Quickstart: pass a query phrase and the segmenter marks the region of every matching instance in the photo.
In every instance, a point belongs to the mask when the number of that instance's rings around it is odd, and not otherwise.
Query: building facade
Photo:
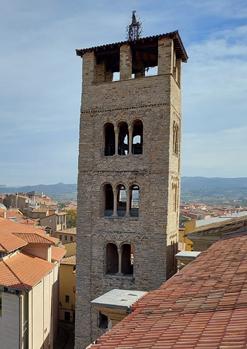
[[[103,331],[99,325],[99,314],[92,307],[90,301],[113,288],[148,291],[156,288],[176,271],[175,257],[178,235],[180,177],[181,92],[180,83],[181,63],[187,61],[187,55],[177,31],[172,33],[101,46],[89,49],[77,50],[77,55],[83,57],[83,87],[80,128],[78,191],[77,254],[77,294],[76,317],[76,348],[85,347],[99,336]]]
[[[6,219],[0,218],[0,328],[1,348],[8,349],[18,348],[23,349],[52,349],[57,330],[58,310],[58,277],[60,262],[65,253],[65,249],[56,246],[56,240],[51,238],[42,230],[31,225],[20,223],[16,223]]]

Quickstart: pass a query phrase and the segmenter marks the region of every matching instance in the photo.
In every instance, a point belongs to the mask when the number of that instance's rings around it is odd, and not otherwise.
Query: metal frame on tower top
[[[136,19],[136,11],[132,11],[132,20],[131,24],[127,27],[127,39],[130,41],[134,41],[138,40],[141,36],[142,29],[142,25],[140,21]]]

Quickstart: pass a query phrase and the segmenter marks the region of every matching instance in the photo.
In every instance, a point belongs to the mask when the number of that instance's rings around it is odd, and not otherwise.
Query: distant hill
[[[76,184],[72,184],[56,183],[58,184],[44,185],[42,184],[38,185],[28,186],[18,187],[14,187],[0,186],[0,193],[7,193],[5,194],[20,192],[29,192],[34,191],[38,193],[43,193],[47,195],[52,197],[58,201],[75,200],[77,195],[77,186]]]
[[[222,178],[192,177],[182,177],[181,194],[182,201],[200,201],[210,203],[219,203],[238,202],[247,205],[247,177],[237,178]],[[77,195],[77,184],[72,184],[56,183],[58,184],[44,185],[40,184],[40,185],[17,187],[9,187],[0,185],[0,193],[6,193],[25,192],[34,191],[38,193],[43,193],[48,195],[59,201],[75,200]]]
[[[216,178],[196,177],[182,177],[181,190],[182,188],[182,200],[187,201],[201,201],[213,203],[227,203],[230,201],[238,201],[243,204],[247,204],[247,177],[235,178],[222,178],[214,177]]]

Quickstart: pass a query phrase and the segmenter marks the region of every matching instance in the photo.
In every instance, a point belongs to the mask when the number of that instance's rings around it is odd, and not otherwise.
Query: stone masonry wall
[[[102,294],[114,288],[145,290],[155,289],[167,278],[168,248],[171,242],[177,242],[178,226],[178,211],[173,213],[172,181],[175,177],[180,187],[180,154],[176,155],[172,154],[172,124],[175,119],[180,123],[180,90],[171,73],[172,69],[173,41],[166,39],[159,42],[159,75],[118,81],[114,82],[94,83],[94,70],[95,60],[93,52],[84,55],[83,70],[83,89],[80,132],[78,188],[77,255],[77,294],[76,317],[76,348],[83,348],[99,336],[101,331],[97,326],[97,312],[91,308],[90,301]],[[143,121],[143,136],[144,142],[142,155],[104,156],[104,123],[111,122],[116,127],[121,120],[127,122],[129,126],[137,119]],[[127,188],[134,183],[140,186],[140,200],[139,217],[103,217],[103,185],[110,182],[114,188],[119,182]],[[135,251],[133,276],[105,275],[105,247],[108,241],[119,245],[125,242],[132,243]],[[121,76],[126,78],[129,73],[129,51],[126,45],[120,51],[120,61],[124,71]]]

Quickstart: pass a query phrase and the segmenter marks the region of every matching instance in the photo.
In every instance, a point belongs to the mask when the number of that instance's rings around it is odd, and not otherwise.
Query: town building
[[[187,55],[178,32],[170,33],[77,50],[77,55],[83,58],[83,77],[79,155],[77,249],[77,292],[75,348],[84,348],[104,331],[99,325],[100,314],[91,304],[92,300],[113,289],[119,289],[147,291],[154,289],[176,272],[175,254],[177,250],[178,236],[180,178],[181,88],[180,76],[182,62],[187,62]]]
[[[39,222],[41,226],[46,228],[47,232],[48,232],[52,235],[55,235],[56,237],[57,232],[63,231],[63,230],[67,228],[66,217],[66,212],[57,212],[49,215],[49,214],[39,219]]]
[[[65,244],[77,241],[76,240],[76,228],[68,228],[63,230],[57,231],[52,235],[57,238],[64,244]]]
[[[209,349],[228,348],[234,349],[247,348],[247,305],[246,301],[247,287],[247,231],[233,232],[226,237],[216,242],[207,250],[200,254],[197,258],[169,280],[163,283],[160,288],[149,293],[132,306],[132,313],[125,318],[88,348],[93,349],[106,349],[110,348],[119,349],[150,348],[157,349],[184,348],[197,349],[202,348]]]
[[[59,320],[73,323],[75,320],[75,302],[76,280],[76,254],[69,256],[67,255],[62,259],[59,272]]]
[[[58,275],[60,262],[65,253],[65,249],[57,246],[57,240],[48,236],[43,230],[28,224],[16,223],[7,219],[0,218],[0,328],[1,348],[8,349],[18,348],[23,349],[52,349],[57,328],[58,312]]]
[[[180,250],[190,251],[197,250],[203,251],[204,250],[211,246],[212,243],[218,240],[222,237],[224,233],[233,231],[247,225],[247,211],[240,211],[242,212],[237,212],[226,215],[199,220],[191,220],[184,223],[184,228],[179,230],[179,242]]]

